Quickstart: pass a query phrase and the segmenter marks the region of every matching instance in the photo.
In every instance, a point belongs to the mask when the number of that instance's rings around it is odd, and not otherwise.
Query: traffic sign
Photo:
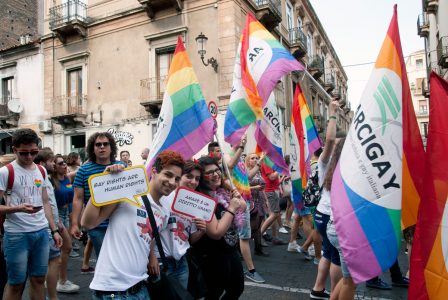
[[[217,105],[214,101],[210,101],[208,104],[208,108],[211,115],[213,119],[216,119],[218,113],[218,109]]]

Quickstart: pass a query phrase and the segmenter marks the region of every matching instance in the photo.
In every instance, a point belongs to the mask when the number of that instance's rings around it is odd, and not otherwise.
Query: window
[[[293,12],[292,5],[288,2],[287,1],[286,6],[287,22],[288,30],[294,28],[293,17]]]
[[[297,21],[297,27],[300,29],[302,29],[303,25],[303,22],[300,16],[299,18],[298,16]]]
[[[77,103],[81,104],[82,98],[82,71],[81,67],[76,69],[72,69],[67,71],[67,96],[71,99],[72,103]]]
[[[416,59],[416,68],[418,69],[422,69],[423,67],[423,59]]]
[[[175,46],[167,46],[169,47],[160,48],[156,50],[156,86],[158,99],[163,99],[163,95],[165,91],[165,86],[171,62],[174,54]]]
[[[314,53],[313,52],[313,37],[311,32],[308,32],[307,37],[307,52],[309,57],[312,58]]]
[[[86,159],[86,154],[85,150],[86,144],[86,138],[85,134],[81,134],[83,135],[78,135],[72,136],[70,137],[71,143],[71,152],[75,152],[79,153],[82,161],[85,161]]]
[[[7,103],[13,96],[13,83],[14,77],[10,77],[2,79],[2,95],[1,104],[7,104]]]
[[[417,78],[416,81],[416,85],[415,94],[420,95],[423,93],[423,86],[424,78]]]
[[[425,138],[427,138],[428,134],[428,122],[424,122],[420,123],[420,125],[421,135]]]
[[[427,101],[425,100],[420,100],[419,103],[419,112],[426,113],[428,110]]]

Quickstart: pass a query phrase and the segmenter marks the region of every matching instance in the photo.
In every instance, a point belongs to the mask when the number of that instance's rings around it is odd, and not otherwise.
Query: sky
[[[417,35],[417,16],[422,13],[420,0],[310,0],[343,66],[348,77],[348,98],[352,105],[352,109],[356,107],[372,70],[374,64],[348,67],[351,65],[375,62],[388,29],[393,13],[393,5],[398,4],[398,18],[401,41],[404,56],[424,48],[424,40]]]

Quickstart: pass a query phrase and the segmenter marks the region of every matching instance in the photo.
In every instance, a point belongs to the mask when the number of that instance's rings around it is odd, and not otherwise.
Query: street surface
[[[290,253],[286,251],[287,246],[272,246],[269,242],[269,247],[263,248],[266,252],[270,253],[270,257],[263,257],[253,256],[256,269],[267,281],[263,284],[258,284],[246,279],[244,293],[240,299],[245,300],[270,299],[281,300],[296,300],[309,299],[310,288],[312,288],[316,276],[317,268],[312,261],[306,261],[300,253]],[[82,258],[70,258],[69,263],[69,280],[81,286],[79,293],[71,294],[59,294],[59,300],[90,299],[90,293],[89,286],[94,274],[85,275],[80,273]],[[396,300],[407,299],[407,289],[403,288],[393,287],[392,290],[383,291],[367,288],[364,283],[357,287],[357,297],[354,299]],[[404,248],[399,258],[401,269],[404,275],[408,268],[407,257],[403,254]],[[390,283],[390,276],[388,272],[380,277],[385,281]],[[286,241],[290,235],[280,234],[281,238]],[[29,299],[27,290],[24,295],[24,299]],[[327,281],[327,289],[330,290],[329,279]],[[299,244],[303,244],[303,240],[298,240]],[[402,240],[402,247],[404,243]]]

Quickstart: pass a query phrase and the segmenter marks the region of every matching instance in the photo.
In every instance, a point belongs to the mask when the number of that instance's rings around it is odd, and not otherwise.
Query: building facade
[[[338,126],[343,130],[347,130],[352,117],[347,99],[347,77],[326,33],[308,0],[296,1],[284,0],[173,0],[44,0],[43,5],[43,34],[41,38],[44,67],[44,115],[40,122],[44,144],[61,153],[75,151],[82,152],[91,133],[98,131],[110,131],[116,136],[120,150],[129,150],[134,163],[140,163],[139,150],[150,145],[157,127],[157,118],[162,102],[166,79],[178,36],[182,36],[206,100],[216,102],[218,106],[218,130],[222,133],[224,118],[231,92],[236,50],[244,24],[246,13],[252,13],[298,60],[307,65],[308,74],[298,73],[285,76],[274,90],[277,103],[282,111],[284,126],[288,128],[293,93],[296,82],[300,81],[316,122],[322,133],[328,118],[329,93],[340,101],[341,105],[338,118]],[[198,55],[196,39],[202,32],[208,39],[203,59]]]
[[[39,121],[44,118],[44,108],[43,87],[44,83],[43,74],[44,59],[39,39],[42,33],[42,10],[38,1],[32,0],[16,0],[2,1],[0,15],[0,123],[0,155],[12,153],[11,137],[13,132],[20,127],[26,127],[39,131]]]
[[[416,113],[417,120],[424,145],[426,145],[426,141],[428,133],[429,115],[429,103],[428,99],[425,95],[426,84],[427,80],[426,55],[424,50],[421,50],[410,54],[406,60],[406,66],[413,104],[415,113]]]
[[[422,0],[422,14],[419,15],[417,21],[417,27],[418,35],[424,38],[425,42],[426,65],[427,69],[427,79],[431,71],[436,72],[446,80],[448,80],[448,0]],[[428,85],[426,85],[426,94],[429,95]]]

